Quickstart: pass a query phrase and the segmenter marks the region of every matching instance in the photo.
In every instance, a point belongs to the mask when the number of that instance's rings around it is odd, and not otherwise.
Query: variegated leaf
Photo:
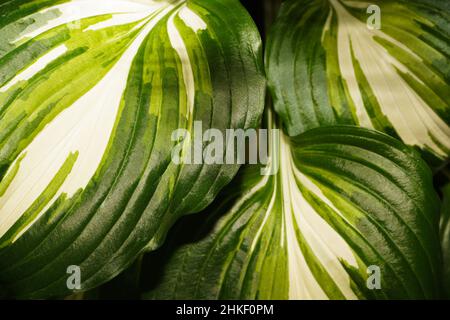
[[[144,297],[152,299],[279,299],[436,298],[439,294],[440,262],[438,228],[439,201],[432,185],[431,172],[417,152],[390,137],[375,131],[354,127],[340,126],[312,129],[291,140],[283,136],[279,144],[273,142],[272,163],[279,163],[279,173],[274,176],[261,176],[259,166],[248,166],[233,184],[222,193],[205,213],[205,217],[198,216],[182,220],[163,252],[152,254],[148,261],[152,265],[161,260],[161,255],[167,255],[161,278]],[[204,227],[193,235],[192,227],[201,223]],[[370,277],[378,267],[379,283]]]
[[[450,156],[450,5],[448,1],[436,0],[376,0],[372,1],[322,0],[289,0],[284,2],[278,19],[269,37],[266,58],[269,84],[275,99],[275,108],[284,121],[289,135],[295,135],[315,127],[330,124],[355,124],[379,130],[399,138],[409,145],[418,147],[433,166],[438,166]]]
[[[128,0],[9,0],[0,2],[0,280],[15,296],[36,298],[65,294],[70,290],[66,285],[68,266],[79,266],[81,271],[81,290],[86,290],[110,279],[126,267],[144,250],[159,246],[167,231],[180,216],[202,210],[238,171],[238,165],[175,165],[171,160],[173,130],[183,128],[192,131],[194,120],[202,120],[204,128],[249,128],[258,126],[264,102],[265,82],[262,70],[261,40],[253,22],[237,0],[180,0],[176,1]]]

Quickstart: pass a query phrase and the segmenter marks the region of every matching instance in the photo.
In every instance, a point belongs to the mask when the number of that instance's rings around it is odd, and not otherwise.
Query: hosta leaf
[[[249,128],[258,126],[264,102],[265,81],[262,73],[261,42],[254,23],[237,0],[142,1],[138,0],[89,0],[33,1],[12,0],[0,3],[0,282],[18,297],[44,297],[66,294],[67,267],[72,265],[81,267],[81,290],[87,290],[113,277],[131,263],[144,250],[159,246],[167,231],[181,215],[201,211],[237,172],[238,165],[176,165],[171,160],[171,152],[176,142],[171,141],[173,130],[182,128],[192,131],[194,121],[202,121],[203,129]]]
[[[441,217],[440,227],[441,235],[441,241],[443,253],[444,266],[443,275],[443,279],[442,283],[447,299],[450,299],[450,184],[447,184],[442,190],[444,198],[443,199],[443,203],[441,211],[442,212]]]
[[[283,137],[274,152],[274,162],[279,161],[280,167],[279,174],[272,176],[261,176],[258,166],[247,166],[233,186],[220,195],[207,212],[202,229],[194,237],[189,222],[183,221],[174,232],[178,249],[172,254],[173,245],[167,247],[168,259],[160,280],[145,296],[146,298],[215,299],[287,299],[432,298],[438,295],[440,266],[438,227],[439,202],[433,188],[430,170],[415,151],[396,140],[375,131],[354,127],[340,126],[313,129],[291,140]],[[368,273],[375,266],[380,268],[380,289],[368,290],[367,281],[372,284]],[[150,262],[161,261],[161,257],[157,255]],[[201,217],[192,217],[198,224]]]
[[[287,0],[282,6],[280,14],[269,36],[266,57],[269,85],[275,98],[275,108],[282,118],[289,135],[296,135],[314,127],[332,124],[354,124],[379,130],[401,139],[407,144],[421,148],[430,163],[437,166],[450,156],[450,7],[448,1],[434,0],[385,0],[363,1],[325,0]],[[379,16],[379,25],[374,24]]]

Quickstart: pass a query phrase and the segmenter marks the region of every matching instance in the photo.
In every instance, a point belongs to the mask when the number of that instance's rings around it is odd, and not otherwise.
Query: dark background
[[[241,0],[241,3],[245,6],[247,10],[250,14],[257,25],[263,38],[265,38],[267,30],[275,18],[282,0]]]
[[[259,0],[241,0],[241,2],[246,8],[248,12],[249,12],[256,23],[261,33],[265,32],[265,25],[264,12],[265,2],[267,1]]]

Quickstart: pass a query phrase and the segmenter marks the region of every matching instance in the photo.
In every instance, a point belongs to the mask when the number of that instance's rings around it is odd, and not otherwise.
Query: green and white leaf
[[[266,55],[267,70],[269,85],[274,97],[276,110],[283,120],[288,133],[293,136],[315,127],[333,124],[354,124],[383,131],[423,150],[427,160],[434,166],[438,166],[450,156],[450,6],[447,0],[376,0],[372,1],[318,0],[287,0],[283,4],[278,18],[269,36]],[[372,28],[376,13],[366,10],[376,4],[380,9],[380,29]]]
[[[229,182],[238,170],[238,165],[175,165],[171,160],[171,152],[176,142],[171,142],[172,131],[182,128],[192,131],[194,120],[202,121],[204,129],[249,128],[258,127],[264,103],[265,82],[262,69],[261,41],[254,23],[237,0],[203,0],[169,1],[134,0],[27,0],[10,0],[0,2],[0,282],[16,296],[37,298],[67,294],[67,266],[81,266],[82,291],[94,287],[110,279],[126,267],[144,250],[158,247],[169,228],[182,215],[200,211],[211,202],[220,189]]]
[[[272,163],[279,163],[279,174],[272,176],[261,176],[259,166],[248,166],[205,212],[205,217],[198,216],[182,220],[162,254],[153,255],[153,261],[162,261],[161,255],[167,256],[161,279],[144,297],[152,299],[381,299],[434,298],[438,296],[440,267],[439,242],[439,201],[432,184],[431,172],[417,152],[390,137],[372,130],[347,126],[312,129],[291,140],[283,135],[279,144],[272,142]],[[379,266],[381,289],[368,290],[367,282],[374,284],[367,273],[369,266]],[[200,223],[204,226],[193,236],[192,227]]]

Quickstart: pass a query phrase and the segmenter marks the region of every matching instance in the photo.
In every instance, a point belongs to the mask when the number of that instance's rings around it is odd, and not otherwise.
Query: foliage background
[[[168,241],[161,249],[148,253],[141,257],[128,269],[111,281],[96,289],[88,292],[73,295],[65,298],[71,300],[88,299],[111,300],[140,299],[142,293],[150,290],[157,284],[160,277],[174,247],[180,246],[185,243],[198,240],[187,234],[186,236],[178,237],[178,242]],[[241,2],[246,8],[254,20],[261,34],[263,40],[263,44],[269,29],[276,17],[282,0],[241,0]],[[449,183],[450,179],[450,164],[448,164],[435,174],[434,182],[436,190],[438,190],[440,196],[443,197],[443,188],[446,186],[450,187]],[[182,224],[184,230],[191,230],[204,219],[203,215],[207,214],[208,208],[204,212],[191,216],[182,218],[173,228],[179,230],[178,225]],[[450,294],[450,279],[445,279],[442,284],[443,290]],[[450,266],[450,261],[446,261],[446,267]],[[159,265],[155,265],[154,261],[160,261]],[[443,257],[450,258],[449,253]],[[443,272],[450,276],[450,269],[449,272]]]
[[[128,269],[111,281],[102,286],[90,291],[78,294],[75,294],[65,298],[69,300],[94,299],[140,299],[142,293],[147,291],[157,284],[159,277],[172,250],[173,246],[178,246],[183,243],[168,242],[160,249],[142,256]],[[241,1],[253,18],[258,27],[263,39],[266,38],[267,31],[277,15],[281,0],[241,0]],[[448,164],[442,170],[436,173],[434,182],[436,189],[440,192],[444,186],[449,184],[450,178],[450,165]],[[204,216],[208,212],[203,212],[190,217],[186,217],[178,221],[177,225],[183,224],[183,228],[187,230],[192,230],[198,222],[204,220]],[[446,279],[443,283],[443,288],[447,285],[450,289],[450,279]],[[183,241],[194,241],[198,240],[191,237],[184,237]],[[447,269],[450,265],[450,261],[446,261]],[[450,259],[450,254],[446,254],[446,258]],[[0,297],[2,297],[1,287],[0,289]],[[154,261],[161,262],[155,265]],[[450,269],[447,274],[450,278]]]

